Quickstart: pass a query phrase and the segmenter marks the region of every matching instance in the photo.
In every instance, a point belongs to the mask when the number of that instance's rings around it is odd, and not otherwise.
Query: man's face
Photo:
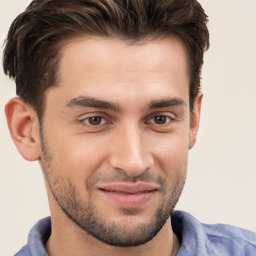
[[[62,57],[60,61],[58,86],[48,89],[46,96],[46,106],[41,129],[41,165],[45,175],[46,183],[53,196],[50,200],[50,204],[58,204],[60,213],[64,213],[81,228],[105,243],[118,246],[133,246],[144,243],[152,239],[166,222],[180,195],[185,181],[186,174],[188,150],[191,145],[191,131],[189,107],[189,80],[185,50],[178,41],[168,39],[132,45],[120,40],[96,38],[82,38],[68,42],[62,50]]]

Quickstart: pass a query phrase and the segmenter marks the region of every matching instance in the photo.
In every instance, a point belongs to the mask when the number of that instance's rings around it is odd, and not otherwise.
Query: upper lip
[[[147,192],[155,190],[158,190],[158,186],[152,184],[141,182],[138,183],[115,183],[111,184],[103,185],[98,188],[101,190],[105,190],[111,192],[132,193],[131,194],[146,192]]]

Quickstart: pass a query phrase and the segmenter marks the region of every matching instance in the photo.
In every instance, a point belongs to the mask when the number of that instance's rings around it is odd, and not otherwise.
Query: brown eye
[[[92,117],[88,119],[89,123],[92,125],[99,125],[101,123],[102,119],[102,117],[96,116],[94,117]]]
[[[159,125],[163,125],[170,122],[171,120],[172,119],[168,116],[162,115],[158,115],[160,116],[154,116],[150,121],[155,124]]]
[[[99,116],[94,116],[86,118],[82,121],[88,125],[96,126],[98,125],[105,124],[106,122],[106,121],[103,117]]]

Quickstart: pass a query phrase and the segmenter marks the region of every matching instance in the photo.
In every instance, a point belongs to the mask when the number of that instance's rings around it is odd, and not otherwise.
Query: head
[[[194,145],[199,123],[201,101],[200,86],[200,74],[203,61],[203,53],[209,47],[208,32],[206,27],[207,17],[199,4],[193,0],[147,1],[134,0],[130,1],[90,1],[86,0],[68,1],[43,0],[32,2],[25,12],[18,16],[11,26],[6,43],[4,54],[4,69],[9,76],[15,78],[19,98],[8,104],[6,110],[8,122],[13,139],[22,155],[29,160],[39,160],[43,171],[50,200],[50,207],[56,212],[61,212],[81,229],[107,244],[119,246],[133,246],[146,243],[161,231],[180,196],[185,181],[187,164],[188,149]]]
[[[95,1],[79,0],[75,1],[41,0],[35,0],[28,6],[26,10],[15,19],[10,28],[6,41],[3,61],[5,73],[15,79],[17,95],[30,104],[41,119],[44,109],[44,99],[47,89],[57,84],[60,54],[62,48],[67,40],[82,36],[94,35],[109,38],[116,38],[130,42],[144,42],[157,39],[175,37],[185,46],[190,74],[189,92],[190,96],[190,107],[192,112],[194,100],[200,90],[200,75],[204,52],[209,46],[209,37],[206,25],[207,17],[199,3],[194,0],[140,1],[136,0],[130,1]]]

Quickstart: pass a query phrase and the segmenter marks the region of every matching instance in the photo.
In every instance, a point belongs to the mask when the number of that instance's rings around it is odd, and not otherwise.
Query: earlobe
[[[39,156],[40,151],[39,128],[39,124],[37,116],[34,110],[27,104],[21,99],[16,96],[7,103],[5,108],[5,112],[10,133],[13,140],[17,148],[20,153],[26,160],[31,161],[35,161],[39,159],[40,155]]]
[[[199,128],[200,118],[201,111],[201,107],[203,95],[202,93],[199,93],[197,97],[194,102],[194,105],[193,112],[191,115],[190,129],[189,140],[189,149],[190,149],[195,145],[197,133]]]

